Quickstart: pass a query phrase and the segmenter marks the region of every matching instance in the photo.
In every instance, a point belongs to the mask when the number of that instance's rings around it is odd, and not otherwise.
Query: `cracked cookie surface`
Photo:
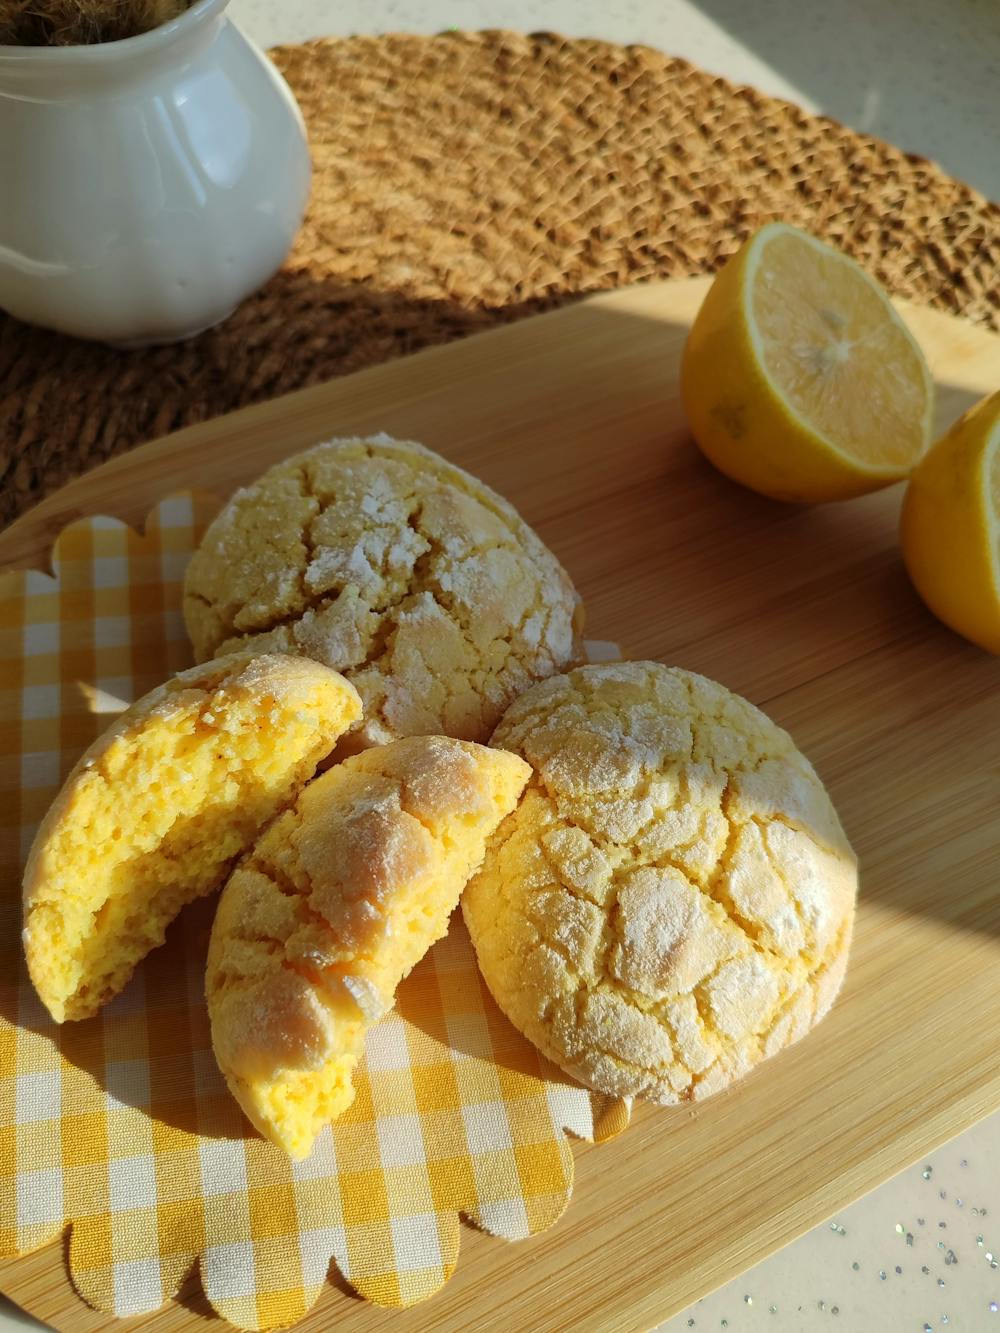
[[[24,945],[33,984],[55,1020],[87,1018],[124,986],[138,962],[163,941],[167,927],[184,905],[221,887],[236,858],[250,847],[265,823],[289,803],[362,710],[357,692],[342,676],[308,659],[275,655],[243,656],[214,661],[181,673],[134,703],[89,747],[67,779],[35,837],[24,878]]]
[[[704,677],[652,662],[584,667],[534,686],[510,706],[492,741],[525,757],[535,772],[516,810],[496,832],[483,867],[467,887],[461,903],[483,974],[498,1004],[518,1029],[565,1070],[597,1091],[673,1103],[713,1094],[807,1032],[828,1010],[841,984],[847,960],[857,886],[857,863],[818,775],[785,732],[747,701]]]
[[[198,660],[238,650],[297,652],[317,659],[347,675],[362,695],[365,713],[351,739],[358,748],[406,735],[439,733],[485,742],[507,705],[528,686],[579,661],[580,604],[569,578],[556,559],[510,505],[481,482],[419,445],[380,437],[327,441],[272,468],[251,486],[236,493],[208,529],[189,566],[185,583],[184,616]]]
[[[489,835],[513,809],[530,773],[528,765],[514,754],[444,737],[413,737],[364,751],[334,766],[302,791],[294,807],[278,818],[231,877],[221,897],[210,942],[206,989],[216,1059],[233,1093],[254,1126],[296,1158],[305,1157],[321,1127],[353,1101],[352,1072],[362,1052],[365,1030],[392,1006],[397,985],[446,929],[466,881],[482,860]]]

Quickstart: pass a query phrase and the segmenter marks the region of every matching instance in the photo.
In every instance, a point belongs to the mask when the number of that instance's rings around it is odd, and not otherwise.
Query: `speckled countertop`
[[[548,29],[624,42],[643,42],[695,61],[702,67],[819,111],[931,158],[993,198],[1000,198],[1000,144],[996,107],[1000,76],[1000,7],[995,0],[669,0],[232,0],[230,13],[262,46],[323,35],[396,30],[435,32],[451,26]],[[660,1328],[660,1333],[719,1330],[743,1333],[1000,1333],[1000,1113],[963,1135]],[[31,1320],[12,1308],[0,1311],[0,1333],[10,1333]]]

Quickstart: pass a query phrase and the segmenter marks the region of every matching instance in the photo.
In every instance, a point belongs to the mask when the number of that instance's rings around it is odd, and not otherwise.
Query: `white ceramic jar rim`
[[[99,65],[106,70],[109,63],[130,61],[159,52],[194,31],[225,8],[230,0],[196,0],[192,5],[176,17],[146,32],[114,41],[61,46],[0,44],[0,72],[27,71],[27,67],[44,68],[50,71],[60,67],[64,69]]]

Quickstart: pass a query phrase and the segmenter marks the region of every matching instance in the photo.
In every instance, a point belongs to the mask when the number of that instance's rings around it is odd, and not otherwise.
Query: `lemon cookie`
[[[596,1090],[670,1103],[712,1094],[807,1032],[830,1006],[844,976],[856,895],[856,863],[829,798],[813,769],[786,734],[754,706],[710,680],[653,662],[584,667],[535,686],[513,704],[497,729],[493,742],[523,755],[536,771],[516,811],[497,832],[483,867],[464,892],[463,910],[488,987],[513,1024],[565,1070]]]
[[[396,986],[443,933],[465,884],[482,859],[487,839],[514,806],[531,770],[518,756],[442,737],[414,737],[365,751],[338,764],[302,791],[294,807],[278,818],[232,876],[222,894],[211,938],[206,988],[215,1055],[232,1092],[255,1127],[297,1159],[306,1156],[321,1126],[339,1114],[353,1101],[351,1076],[362,1050],[365,1030],[392,1006]]]
[[[563,568],[511,506],[481,482],[419,445],[380,437],[325,442],[272,468],[251,486],[235,494],[209,528],[188,567],[184,603],[186,623],[199,660],[245,648],[303,653],[342,671],[357,687],[364,702],[364,717],[353,739],[355,749],[405,735],[441,733],[484,742],[509,702],[531,684],[578,661],[579,600]]]
[[[251,845],[265,823],[288,804],[361,711],[356,689],[334,671],[299,657],[242,655],[184,671],[136,702],[87,750],[69,776],[35,837],[24,877],[24,948],[35,989],[55,1020],[87,1018],[124,986],[138,962],[164,939],[166,928],[185,904],[220,887],[237,856]]]

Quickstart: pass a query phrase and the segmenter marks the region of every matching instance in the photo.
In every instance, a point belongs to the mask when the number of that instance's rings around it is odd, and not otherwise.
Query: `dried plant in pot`
[[[291,93],[273,66],[225,15],[226,0],[0,0],[0,177],[4,195],[0,216],[0,307],[20,319],[79,336],[131,346],[182,339],[220,321],[281,265],[300,223],[308,196],[310,164],[302,119]]]
[[[0,45],[55,46],[81,45],[121,40],[149,31],[181,15],[189,6],[189,0],[0,0]]]

